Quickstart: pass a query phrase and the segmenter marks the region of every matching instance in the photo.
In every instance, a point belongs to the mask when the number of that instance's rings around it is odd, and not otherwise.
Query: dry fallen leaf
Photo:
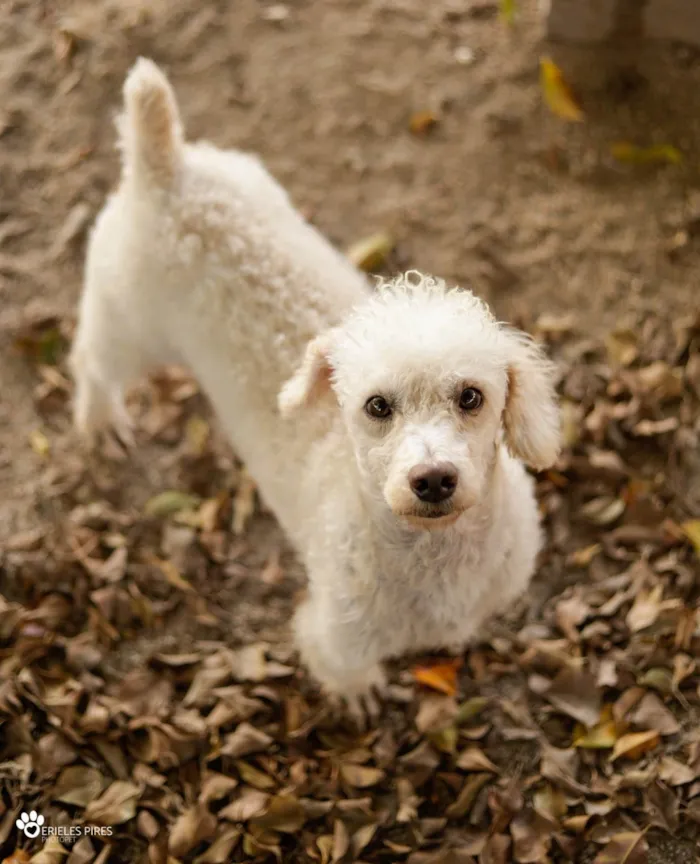
[[[568,803],[565,793],[550,783],[546,783],[536,790],[533,796],[533,806],[536,812],[542,815],[551,822],[557,823],[565,817],[568,811]]]
[[[445,812],[449,818],[461,818],[469,813],[480,791],[486,784],[494,779],[490,773],[475,773],[468,776],[465,781],[461,791],[455,800],[447,808]]]
[[[254,818],[251,823],[261,829],[286,833],[294,834],[301,830],[307,819],[304,808],[298,799],[290,794],[270,797],[263,814]]]
[[[98,770],[84,766],[72,766],[64,769],[58,778],[52,794],[53,800],[77,806],[84,807],[100,796],[104,782],[102,774]]]
[[[641,420],[633,426],[632,430],[635,435],[642,437],[651,437],[668,433],[676,430],[680,425],[677,417],[673,416],[656,421],[648,420]]]
[[[654,624],[660,615],[663,596],[663,586],[659,584],[650,590],[640,589],[635,598],[634,602],[627,615],[626,620],[627,625],[632,632],[638,632],[647,628]]]
[[[586,116],[566,81],[561,71],[551,58],[543,57],[540,61],[540,84],[544,100],[551,111],[559,118],[572,122],[582,122]]]
[[[229,864],[233,851],[238,843],[242,833],[239,828],[224,828],[215,839],[205,852],[198,856],[194,860],[194,864]]]
[[[662,736],[676,735],[681,729],[679,722],[673,714],[654,693],[646,693],[632,714],[632,720],[635,725],[643,728],[656,730]]]
[[[690,767],[669,756],[665,756],[661,761],[659,767],[659,778],[671,786],[680,786],[690,784],[696,779],[697,771]]]
[[[549,820],[528,808],[516,814],[510,825],[510,830],[513,842],[513,861],[519,864],[540,864],[546,860],[552,844],[552,837],[551,824]]]
[[[221,755],[239,757],[262,751],[267,751],[274,743],[274,739],[261,730],[248,723],[244,722],[238,725],[234,732],[227,735],[221,750]]]
[[[204,805],[198,804],[182,813],[172,826],[168,842],[168,849],[171,854],[178,858],[185,855],[197,846],[204,840],[208,839],[214,835],[217,825],[217,818],[210,813]]]
[[[679,164],[684,160],[681,153],[674,145],[665,144],[642,147],[626,142],[616,142],[611,147],[611,152],[614,158],[620,162],[636,165],[659,164]]]
[[[376,785],[382,781],[385,776],[385,772],[378,768],[369,766],[352,764],[352,763],[345,762],[340,765],[340,774],[343,779],[349,785],[356,788],[368,788]]]
[[[653,667],[641,675],[638,679],[638,684],[642,687],[649,687],[659,692],[663,695],[670,695],[674,691],[673,677],[669,670],[657,667]]]
[[[647,864],[648,844],[645,837],[645,832],[625,832],[614,835],[610,841],[594,860],[593,864]]]
[[[623,757],[634,761],[646,753],[656,748],[660,742],[660,734],[655,730],[647,730],[647,731],[625,734],[616,741],[611,757],[611,762]]]
[[[94,823],[99,825],[112,826],[121,824],[133,818],[136,813],[136,805],[142,794],[141,788],[130,782],[117,780],[108,787],[101,796],[90,802],[86,808],[83,817],[86,823]]]
[[[463,770],[473,772],[484,772],[499,773],[499,769],[478,747],[470,746],[463,751],[459,756],[456,763],[457,767]]]
[[[542,695],[554,706],[554,707],[588,727],[592,727],[597,724],[601,713],[601,695],[594,678],[587,672],[572,668],[563,668]]]
[[[49,837],[41,849],[29,859],[30,864],[62,864],[63,860],[69,853],[68,849],[64,847],[58,837],[54,835]]]
[[[237,798],[218,813],[219,818],[225,819],[234,822],[246,822],[251,819],[262,815],[265,811],[270,795],[263,791],[253,788],[244,788]]]
[[[243,782],[258,789],[264,791],[274,789],[276,784],[273,778],[249,763],[242,760],[237,760],[235,764],[238,771]]]
[[[625,502],[620,498],[616,498],[608,496],[602,496],[586,502],[581,508],[581,515],[588,521],[595,525],[602,527],[611,525],[621,517],[625,510]]]
[[[385,233],[377,233],[354,244],[347,250],[346,255],[354,265],[365,272],[372,273],[381,270],[387,258],[393,249],[394,243],[391,237]]]
[[[449,696],[455,695],[457,688],[457,673],[462,663],[461,659],[457,658],[449,662],[436,664],[431,666],[415,667],[411,670],[415,680],[425,686],[437,691],[444,693]]]

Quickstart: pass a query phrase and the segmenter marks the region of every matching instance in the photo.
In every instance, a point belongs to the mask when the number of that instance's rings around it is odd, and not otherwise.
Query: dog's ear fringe
[[[510,349],[511,358],[507,365],[508,385],[503,421],[506,442],[511,453],[536,470],[545,470],[555,463],[561,449],[561,423],[557,397],[555,389],[556,366],[546,355],[543,349],[527,334],[504,327],[503,331]]]
[[[331,382],[332,370],[329,357],[331,338],[330,334],[325,333],[315,338],[308,344],[302,361],[298,369],[283,386],[278,397],[278,407],[282,416],[289,417],[301,409],[314,403],[325,393],[331,390]]]

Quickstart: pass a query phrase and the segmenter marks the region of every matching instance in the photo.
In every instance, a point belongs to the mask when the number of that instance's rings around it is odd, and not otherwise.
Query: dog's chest
[[[403,554],[381,554],[377,576],[378,591],[375,599],[383,617],[389,615],[393,625],[386,631],[394,651],[417,650],[448,645],[468,639],[479,622],[477,612],[489,580],[489,574],[485,572],[483,550],[466,543],[441,543],[431,540]]]

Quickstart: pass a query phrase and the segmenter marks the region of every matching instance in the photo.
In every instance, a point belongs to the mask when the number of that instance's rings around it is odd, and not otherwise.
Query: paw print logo
[[[33,839],[38,836],[45,821],[43,815],[38,814],[34,809],[28,814],[22,811],[20,818],[16,820],[16,825],[28,838]]]

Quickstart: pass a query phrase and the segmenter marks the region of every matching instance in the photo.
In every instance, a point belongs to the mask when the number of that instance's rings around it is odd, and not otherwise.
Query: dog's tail
[[[125,170],[127,175],[141,182],[149,182],[165,188],[170,185],[178,171],[183,152],[183,134],[178,108],[172,88],[162,71],[150,60],[139,58],[129,73],[124,86],[125,111],[119,123]]]

